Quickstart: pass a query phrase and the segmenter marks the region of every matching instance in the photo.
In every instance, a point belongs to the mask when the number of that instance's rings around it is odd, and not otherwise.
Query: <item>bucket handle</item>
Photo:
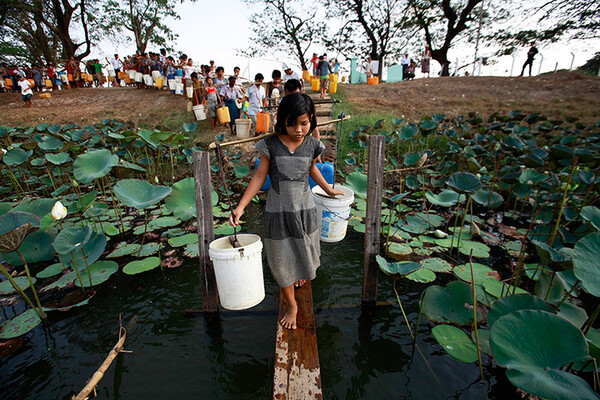
[[[337,212],[333,211],[326,206],[325,204],[321,204],[322,207],[326,209],[330,212],[338,217],[343,220],[348,221],[351,219],[351,214],[350,216],[346,218],[347,217],[343,217]]]

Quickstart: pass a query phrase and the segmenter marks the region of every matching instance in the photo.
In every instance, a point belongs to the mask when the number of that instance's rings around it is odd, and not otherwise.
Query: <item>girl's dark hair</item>
[[[301,89],[302,87],[300,81],[296,79],[290,79],[285,82],[284,87],[284,91],[288,93],[291,93]]]
[[[259,73],[258,72],[255,76],[255,81],[262,80],[264,80],[264,78],[263,74]]]
[[[286,96],[284,96],[279,105],[277,113],[277,122],[274,129],[278,134],[286,134],[286,126],[293,126],[296,122],[298,117],[305,114],[308,114],[310,125],[309,133],[315,129],[317,123],[314,104],[311,98],[307,95],[303,93],[293,93]]]
[[[224,68],[221,66],[220,66],[216,68],[215,72],[218,73],[219,71],[223,71],[224,73]]]
[[[279,78],[281,78],[281,71],[277,70],[273,70],[272,75],[272,79]]]

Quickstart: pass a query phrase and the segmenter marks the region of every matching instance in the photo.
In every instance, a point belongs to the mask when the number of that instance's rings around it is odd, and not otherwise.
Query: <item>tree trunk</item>
[[[440,75],[441,76],[448,76],[451,74],[449,73],[450,67],[450,63],[448,60],[447,55],[448,49],[444,47],[443,48],[434,50],[432,52],[432,58],[438,62],[442,68]]]

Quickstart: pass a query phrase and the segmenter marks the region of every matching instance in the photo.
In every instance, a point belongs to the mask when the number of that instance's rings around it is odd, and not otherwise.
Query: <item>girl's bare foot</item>
[[[307,280],[303,279],[301,279],[295,282],[294,283],[294,287],[297,288],[301,287],[305,284]]]
[[[287,329],[293,330],[297,329],[296,320],[298,309],[297,304],[288,304],[286,307],[286,311],[284,315],[279,322],[283,327]]]

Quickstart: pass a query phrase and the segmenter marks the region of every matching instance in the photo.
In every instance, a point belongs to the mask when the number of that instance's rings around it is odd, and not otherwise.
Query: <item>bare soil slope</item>
[[[567,117],[575,117],[585,123],[593,123],[600,120],[600,77],[582,75],[574,72],[557,72],[559,73],[532,77],[456,77],[434,78],[378,85],[343,85],[346,100],[351,102],[358,111],[391,113],[412,120],[417,120],[422,116],[443,113],[450,116],[461,115],[473,111],[488,116],[495,112],[505,114],[512,110],[519,110],[524,113],[540,113],[549,118],[560,119]]]

